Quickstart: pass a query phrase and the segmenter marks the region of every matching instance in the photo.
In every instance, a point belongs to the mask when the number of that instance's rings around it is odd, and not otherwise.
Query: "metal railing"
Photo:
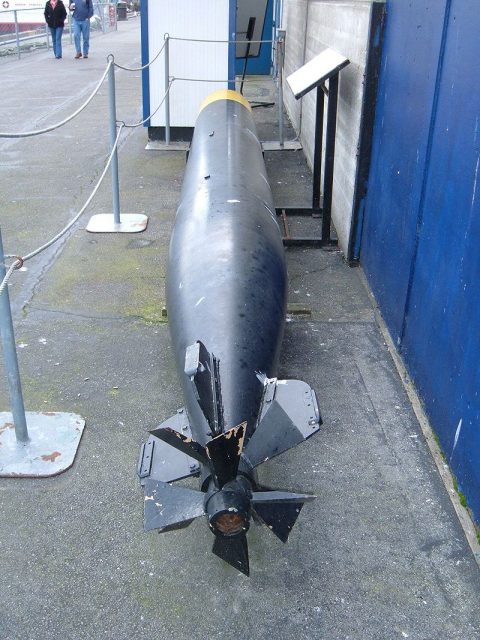
[[[50,33],[44,19],[44,6],[37,8],[21,9],[15,10],[9,9],[0,11],[0,56],[16,55],[20,59],[22,54],[34,48],[50,48]],[[90,21],[91,32],[107,33],[117,29],[117,18],[116,3],[94,2],[94,14]],[[70,44],[73,40],[72,19],[70,11],[68,12],[62,39],[69,39]]]
[[[244,44],[246,40],[220,40],[173,37],[168,33],[164,33],[164,77],[165,101],[164,105],[165,127],[165,144],[169,146],[171,137],[170,104],[170,88],[174,82],[187,82],[218,83],[236,86],[236,77],[223,79],[219,78],[214,79],[208,78],[176,77],[171,74],[171,63],[170,65],[171,51],[170,42],[188,42],[212,44]],[[278,36],[273,40],[249,40],[250,44],[263,43],[271,43],[274,49],[276,62],[273,79],[277,88],[277,95],[279,126],[279,143],[280,147],[284,147],[283,98],[283,70],[285,50],[285,32],[279,29]],[[243,77],[241,82],[240,93],[243,93],[243,88],[244,82],[250,82]]]

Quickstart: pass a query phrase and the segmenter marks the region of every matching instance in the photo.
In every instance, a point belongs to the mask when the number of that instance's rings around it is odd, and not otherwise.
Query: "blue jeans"
[[[62,27],[50,27],[50,29],[52,40],[53,51],[56,58],[62,58],[62,36],[64,28]]]
[[[89,49],[90,22],[89,20],[78,21],[73,18],[73,27],[74,41],[77,54],[82,53],[81,44],[81,34],[83,37],[83,56],[88,55]]]

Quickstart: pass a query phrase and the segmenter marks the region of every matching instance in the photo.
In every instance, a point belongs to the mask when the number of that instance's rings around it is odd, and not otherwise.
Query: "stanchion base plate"
[[[59,474],[72,466],[86,422],[81,416],[72,413],[54,412],[37,413],[33,412],[26,412],[26,422],[30,440],[26,443],[17,442],[12,414],[7,412],[0,412],[0,477],[47,477]]]
[[[148,216],[141,214],[120,214],[120,223],[115,223],[113,214],[97,214],[91,217],[86,228],[87,231],[93,233],[135,233],[144,231],[146,229],[148,222]]]
[[[184,152],[188,150],[190,146],[190,142],[179,141],[175,141],[171,142],[167,145],[164,141],[154,140],[150,140],[147,144],[145,148],[147,150],[183,151]]]
[[[297,151],[302,149],[303,147],[299,140],[287,140],[282,144],[278,141],[265,141],[261,143],[263,151],[273,151],[290,150]]]

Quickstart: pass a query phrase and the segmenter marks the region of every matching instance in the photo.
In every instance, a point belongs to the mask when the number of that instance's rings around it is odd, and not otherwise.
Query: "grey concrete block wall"
[[[367,60],[372,8],[373,0],[285,0],[283,6],[282,25],[286,32],[285,77],[313,58],[326,48],[332,48],[350,59],[350,65],[341,72],[340,77],[332,211],[332,217],[342,250],[347,254],[352,220],[357,170],[364,88],[364,78]],[[308,163],[312,167],[315,123],[315,90],[297,102],[287,85],[284,92],[286,109],[301,140]]]

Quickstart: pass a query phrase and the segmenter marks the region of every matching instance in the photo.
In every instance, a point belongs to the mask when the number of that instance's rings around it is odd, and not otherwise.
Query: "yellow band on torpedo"
[[[238,102],[244,106],[251,111],[251,107],[248,101],[238,92],[233,90],[227,89],[220,89],[210,94],[203,102],[200,108],[200,112],[207,106],[212,103],[219,100],[229,100]]]

